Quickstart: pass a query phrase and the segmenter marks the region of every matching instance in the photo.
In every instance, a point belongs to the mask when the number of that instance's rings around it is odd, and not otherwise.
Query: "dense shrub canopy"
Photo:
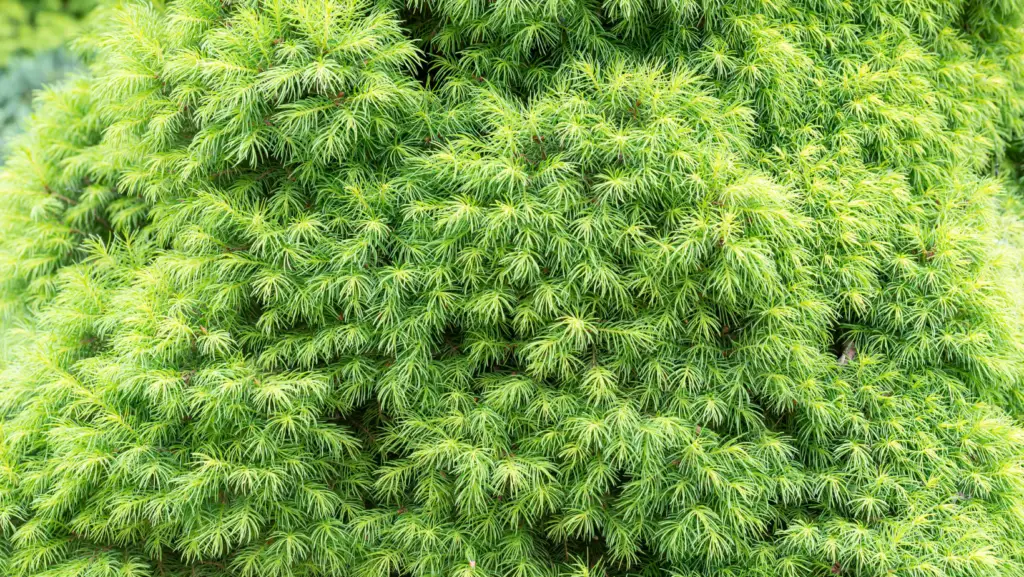
[[[994,255],[1000,158],[1024,126],[1024,47],[1019,0],[438,0],[173,0],[165,6],[131,2],[110,9],[96,33],[80,41],[92,71],[47,93],[3,180],[3,311],[20,320],[19,349],[0,379],[0,574],[22,577],[292,577],[688,575],[717,576],[1019,576],[1024,574],[1024,445],[1020,316],[1006,292],[1008,269]]]

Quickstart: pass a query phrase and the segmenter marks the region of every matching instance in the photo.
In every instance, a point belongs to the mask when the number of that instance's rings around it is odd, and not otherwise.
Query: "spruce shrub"
[[[2,179],[2,311],[20,322],[15,353],[0,377],[0,573],[17,577],[430,577],[800,576],[1017,577],[1024,574],[1023,342],[1014,265],[999,257],[1004,150],[1024,127],[1024,42],[1021,0],[318,0],[174,0],[165,5],[129,1],[111,9],[81,45],[91,72],[46,92]]]

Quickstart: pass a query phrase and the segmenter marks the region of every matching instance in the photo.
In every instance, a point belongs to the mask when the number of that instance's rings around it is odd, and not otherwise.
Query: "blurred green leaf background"
[[[12,58],[49,51],[60,47],[77,32],[81,20],[95,5],[95,0],[0,0],[0,67],[6,68]]]

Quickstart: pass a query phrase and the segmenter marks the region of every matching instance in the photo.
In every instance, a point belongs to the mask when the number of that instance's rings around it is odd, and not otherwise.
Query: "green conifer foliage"
[[[64,50],[56,50],[27,57],[20,57],[9,61],[7,67],[0,70],[0,154],[4,154],[8,142],[21,131],[23,121],[30,115],[33,93],[45,85],[59,81],[65,75],[75,69],[75,62]],[[4,159],[0,157],[0,164]]]
[[[90,73],[46,93],[3,178],[3,311],[28,316],[17,353],[0,380],[0,573],[18,577],[553,577],[557,575],[1018,577],[1024,573],[1024,450],[1021,324],[1007,266],[997,257],[1000,158],[1024,127],[1024,40],[1018,0],[361,0],[173,0],[165,6],[128,1],[81,42],[92,62]]]

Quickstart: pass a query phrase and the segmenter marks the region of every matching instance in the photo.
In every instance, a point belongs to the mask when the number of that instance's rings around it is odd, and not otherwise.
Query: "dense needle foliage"
[[[58,49],[27,56],[13,58],[9,60],[6,67],[0,69],[0,156],[6,152],[8,143],[21,130],[24,119],[29,116],[34,92],[45,86],[56,82],[76,68],[75,61],[66,51]],[[1,157],[0,164],[5,160]]]
[[[91,72],[47,93],[3,179],[3,312],[19,321],[18,350],[0,378],[0,574],[16,577],[521,577],[650,575],[983,577],[1024,575],[1024,358],[1018,302],[996,210],[1005,148],[1024,128],[1024,38],[1021,0],[320,0],[176,0],[111,7],[95,33],[81,40]]]

